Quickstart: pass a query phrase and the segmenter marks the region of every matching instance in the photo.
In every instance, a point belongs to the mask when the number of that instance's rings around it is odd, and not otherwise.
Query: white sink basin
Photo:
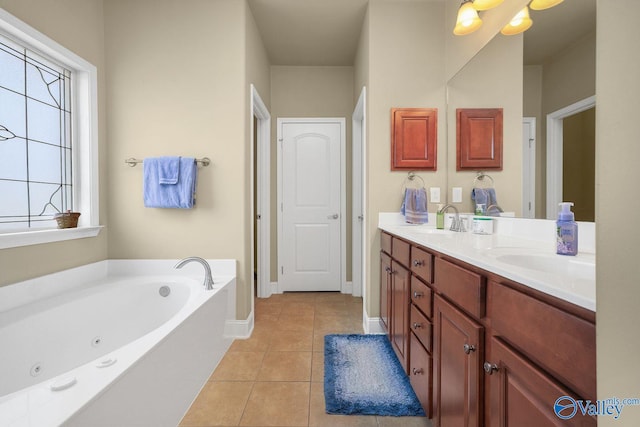
[[[530,270],[566,276],[577,279],[590,280],[595,280],[595,263],[592,259],[576,258],[552,254],[526,254],[518,253],[516,254],[503,254],[495,257],[496,261],[501,262]]]

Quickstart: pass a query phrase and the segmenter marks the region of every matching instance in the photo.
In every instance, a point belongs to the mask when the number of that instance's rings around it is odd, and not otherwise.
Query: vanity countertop
[[[595,264],[595,250],[585,245],[586,250],[580,249],[577,256],[564,256],[555,254],[554,222],[545,220],[512,219],[502,223],[502,217],[497,224],[497,232],[490,235],[481,235],[468,232],[454,232],[447,230],[435,230],[434,221],[424,225],[410,225],[397,220],[397,215],[380,213],[379,228],[385,231],[424,247],[458,259],[472,265],[590,310],[596,311]],[[588,225],[584,227],[585,241],[592,242],[593,229]]]

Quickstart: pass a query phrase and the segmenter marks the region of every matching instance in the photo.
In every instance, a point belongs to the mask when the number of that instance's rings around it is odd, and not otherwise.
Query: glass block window
[[[72,72],[64,67],[9,39],[0,35],[0,231],[49,227],[55,227],[54,214],[74,209],[72,165],[72,134],[71,86]]]

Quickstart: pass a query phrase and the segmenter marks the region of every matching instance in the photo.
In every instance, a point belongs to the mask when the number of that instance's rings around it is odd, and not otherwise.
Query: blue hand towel
[[[190,209],[195,205],[195,194],[197,178],[197,166],[194,157],[160,157],[158,158],[145,158],[143,164],[143,194],[145,207],[162,208],[177,208]]]
[[[498,205],[497,200],[496,193],[494,188],[473,188],[471,193],[471,197],[475,205],[480,204],[484,204],[485,209],[492,205]]]
[[[157,162],[158,172],[158,180],[159,184],[176,184],[178,183],[180,168],[180,157],[160,157]]]
[[[423,224],[428,222],[427,199],[426,190],[423,188],[416,189],[412,188],[407,188],[405,191],[405,196],[401,208],[401,213],[405,218],[406,223]]]

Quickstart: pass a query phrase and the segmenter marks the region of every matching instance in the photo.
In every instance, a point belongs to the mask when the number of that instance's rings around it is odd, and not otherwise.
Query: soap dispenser
[[[444,229],[444,213],[442,210],[443,206],[442,204],[438,204],[438,206],[436,214],[436,228],[439,229]]]
[[[564,255],[577,255],[578,249],[578,226],[574,219],[574,214],[571,210],[571,206],[575,204],[571,202],[559,202],[560,210],[556,224],[557,226],[557,254]]]

